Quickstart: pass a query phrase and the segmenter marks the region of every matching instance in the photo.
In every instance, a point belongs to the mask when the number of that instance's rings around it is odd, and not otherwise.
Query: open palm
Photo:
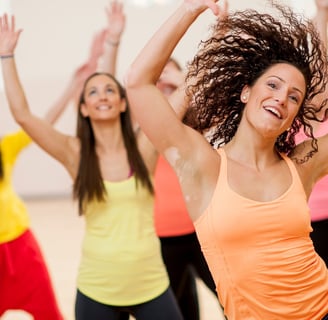
[[[12,54],[14,52],[19,36],[23,29],[15,30],[15,17],[11,16],[10,22],[7,14],[4,14],[4,15],[0,17],[0,55]]]

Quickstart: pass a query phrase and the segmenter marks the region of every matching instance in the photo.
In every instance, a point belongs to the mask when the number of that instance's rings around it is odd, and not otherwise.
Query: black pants
[[[183,319],[173,294],[171,289],[169,288],[161,295],[149,301],[137,305],[120,307],[103,304],[93,300],[77,290],[75,309],[75,320],[122,320],[129,319],[130,314],[138,320],[181,320]]]
[[[163,259],[168,272],[172,289],[177,299],[180,308],[185,320],[199,320],[200,318],[199,305],[195,276],[199,277],[213,293],[217,297],[215,288],[215,284],[211,275],[197,239],[196,233],[174,237],[160,237]]]
[[[312,225],[313,231],[310,235],[314,245],[314,247],[316,251],[325,262],[327,267],[328,267],[328,219],[324,220],[318,221],[315,221],[311,223]]]

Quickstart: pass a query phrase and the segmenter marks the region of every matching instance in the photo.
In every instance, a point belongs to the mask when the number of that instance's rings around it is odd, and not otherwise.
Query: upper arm
[[[177,147],[184,144],[183,139],[185,127],[179,119],[166,98],[161,93],[154,85],[145,85],[135,88],[128,89],[128,96],[133,115],[142,130],[146,135],[157,150],[162,153],[169,147],[173,145]]]

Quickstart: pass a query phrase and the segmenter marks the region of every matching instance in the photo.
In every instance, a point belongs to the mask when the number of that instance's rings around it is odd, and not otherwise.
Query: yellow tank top
[[[216,284],[219,297],[228,319],[235,320],[320,320],[328,311],[328,272],[324,262],[315,251],[309,235],[311,230],[309,210],[304,189],[293,162],[287,157],[282,155],[290,170],[293,181],[287,191],[275,200],[266,202],[260,202],[248,199],[238,194],[229,187],[227,176],[227,160],[224,149],[219,149],[221,160],[220,175],[211,201],[208,207],[201,217],[195,223],[196,231],[204,254]]]
[[[118,306],[127,306],[142,303],[157,297],[167,289],[169,285],[168,276],[162,258],[160,244],[155,232],[153,217],[153,196],[139,182],[137,188],[135,179],[133,175],[129,179],[119,182],[105,182],[108,198],[106,202],[93,202],[87,205],[85,214],[86,224],[86,230],[82,247],[82,256],[78,274],[78,289],[92,299],[101,303]]]
[[[4,136],[0,141],[1,158],[4,175],[3,179],[0,179],[0,244],[16,239],[29,227],[29,219],[26,207],[22,201],[16,193],[12,184],[12,180],[13,168],[18,155],[31,141],[30,137],[21,130],[18,132]]]

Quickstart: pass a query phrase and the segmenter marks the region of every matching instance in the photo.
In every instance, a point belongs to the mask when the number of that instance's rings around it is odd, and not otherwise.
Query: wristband
[[[106,42],[108,45],[116,47],[117,46],[120,44],[120,41],[116,41],[116,42],[110,40],[106,40]]]
[[[4,59],[13,58],[14,56],[14,54],[9,54],[7,55],[0,55],[0,59]]]

